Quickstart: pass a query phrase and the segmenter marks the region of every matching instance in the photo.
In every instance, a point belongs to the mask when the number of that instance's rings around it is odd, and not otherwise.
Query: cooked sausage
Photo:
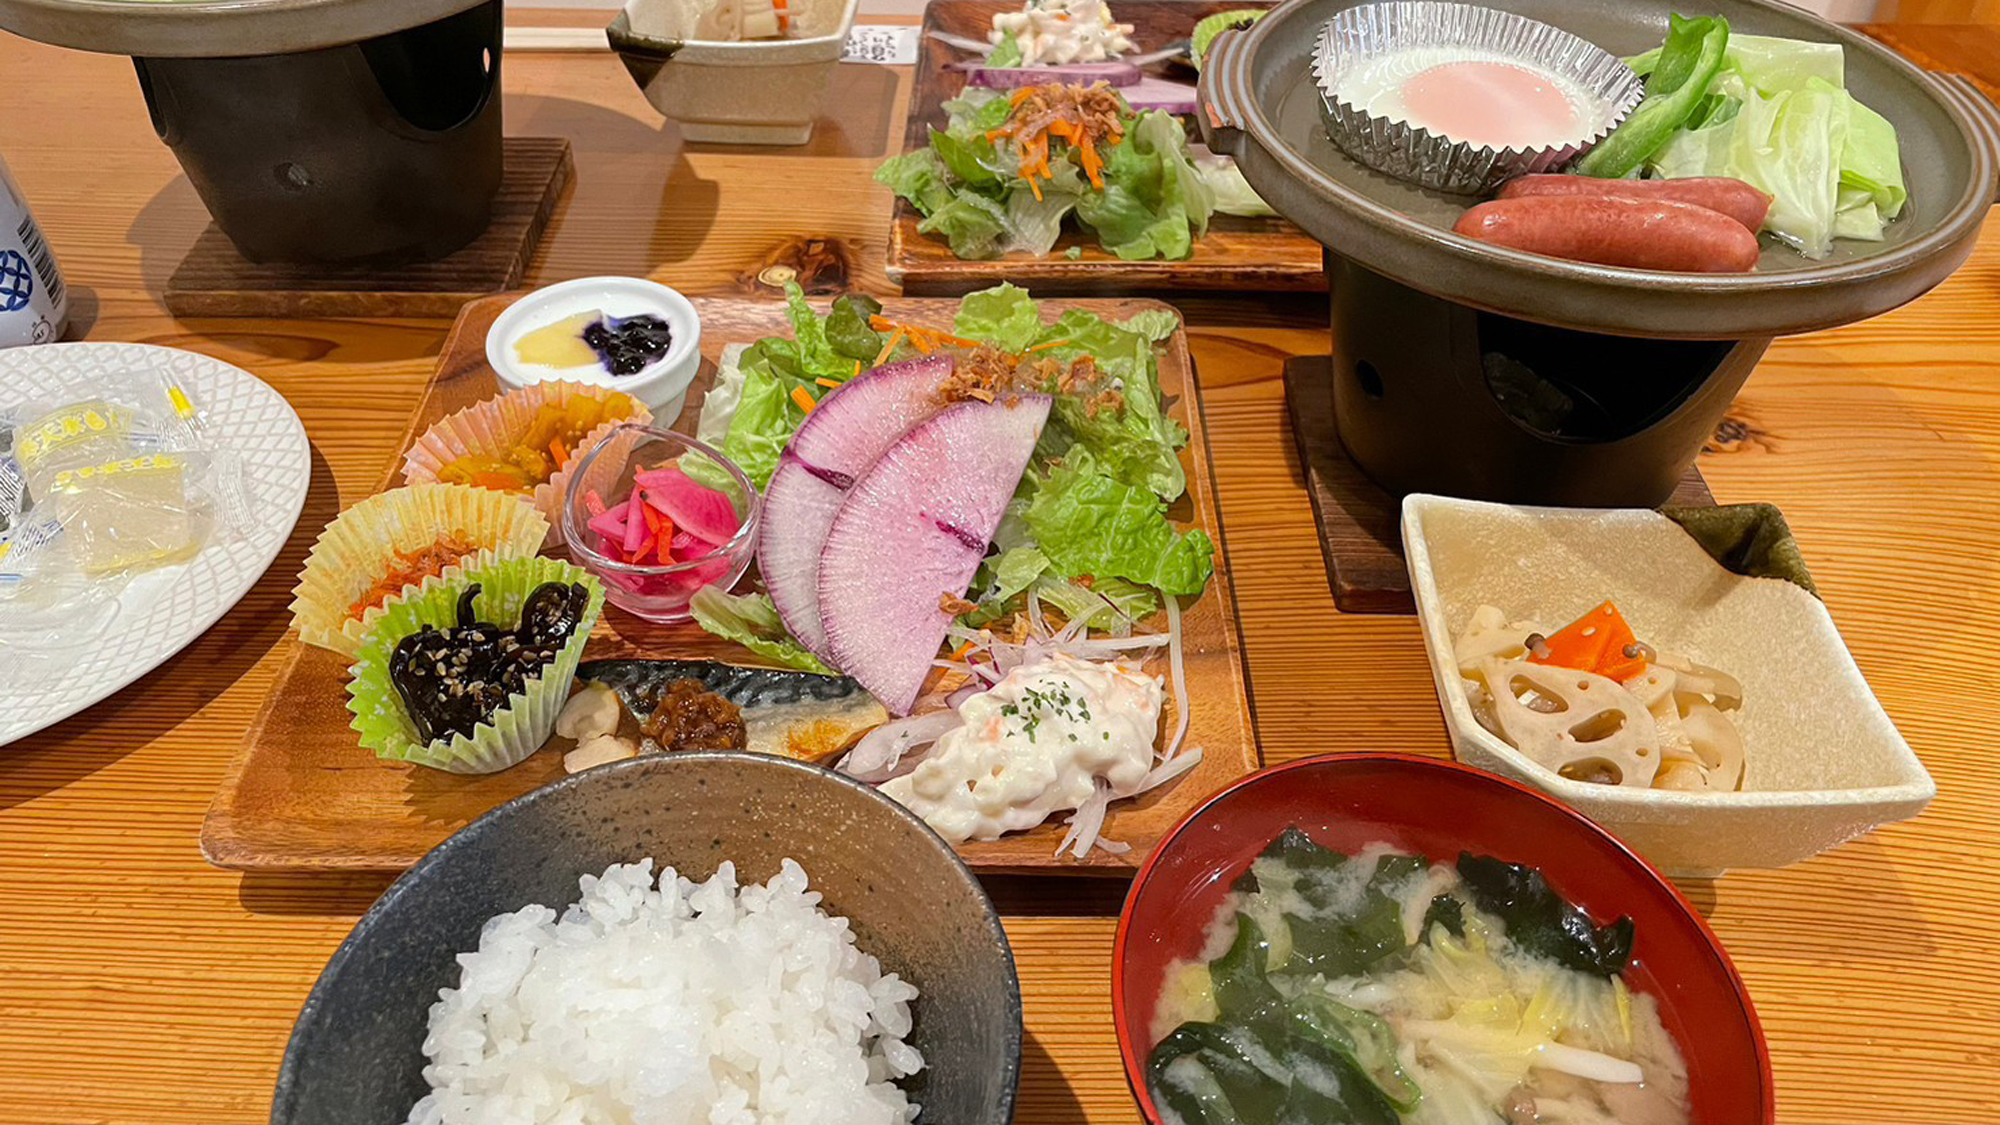
[[[1754,269],[1760,253],[1757,237],[1731,218],[1714,210],[1669,200],[1642,200],[1610,196],[1532,196],[1480,203],[1464,213],[1453,228],[1456,233],[1491,244],[1559,258],[1640,269],[1687,272],[1742,272]]]
[[[1772,197],[1744,181],[1725,177],[1695,177],[1649,180],[1604,179],[1578,175],[1538,174],[1519,177],[1504,184],[1496,198],[1505,199],[1550,195],[1577,196],[1613,196],[1646,200],[1664,199],[1701,206],[1727,215],[1754,233],[1761,229],[1772,202]]]

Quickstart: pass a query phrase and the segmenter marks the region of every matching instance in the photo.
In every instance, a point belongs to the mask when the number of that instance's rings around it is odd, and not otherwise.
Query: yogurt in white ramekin
[[[580,278],[535,290],[512,305],[495,320],[486,337],[486,357],[500,383],[511,390],[552,379],[599,386],[627,393],[647,405],[655,417],[668,424],[680,414],[687,390],[700,366],[700,319],[693,305],[680,292],[647,279],[614,276]],[[636,373],[615,376],[600,363],[560,367],[523,361],[516,349],[521,340],[538,330],[585,313],[599,313],[614,320],[650,314],[668,323],[669,346],[662,356]]]

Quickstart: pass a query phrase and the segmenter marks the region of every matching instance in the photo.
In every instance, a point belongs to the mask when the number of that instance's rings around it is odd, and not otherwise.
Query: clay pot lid
[[[1767,246],[1757,272],[1737,275],[1665,273],[1577,263],[1484,245],[1451,233],[1450,226],[1477,199],[1430,191],[1368,169],[1341,152],[1325,135],[1309,63],[1319,27],[1355,0],[1303,0],[1283,6],[1247,30],[1227,32],[1212,46],[1200,80],[1200,123],[1212,148],[1234,155],[1251,185],[1281,214],[1339,254],[1414,288],[1485,310],[1575,330],[1664,338],[1737,339],[1811,331],[1869,318],[1908,302],[1938,284],[1968,257],[2000,183],[2000,112],[1963,81],[1926,73],[1877,42],[1771,0],[1715,0],[1713,7],[1740,33],[1839,42],[1845,49],[1847,87],[1896,126],[1911,199],[1881,243],[1837,240],[1832,256],[1816,263],[1783,246]],[[1655,0],[1499,0],[1493,5],[1562,28],[1623,56],[1650,50],[1663,39],[1671,5]]]

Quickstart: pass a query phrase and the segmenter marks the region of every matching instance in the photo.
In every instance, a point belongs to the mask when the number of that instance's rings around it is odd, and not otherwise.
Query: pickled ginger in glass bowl
[[[689,619],[688,602],[699,589],[713,585],[728,589],[741,579],[753,557],[761,510],[761,496],[750,478],[720,451],[686,434],[628,422],[615,428],[578,458],[563,500],[562,529],[572,559],[603,581],[608,602],[646,620],[664,623]]]

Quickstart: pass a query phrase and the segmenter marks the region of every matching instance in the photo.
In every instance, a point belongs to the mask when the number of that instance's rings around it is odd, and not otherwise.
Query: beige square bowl
[[[779,40],[733,42],[690,39],[699,16],[717,0],[630,0],[607,30],[608,39],[651,104],[663,114],[679,123],[684,138],[700,143],[794,145],[808,141],[825,91],[855,17],[859,0],[789,0],[788,9],[797,24],[800,36]]]
[[[1739,576],[1723,568],[1675,523],[1651,509],[1540,509],[1412,494],[1403,504],[1403,539],[1423,636],[1455,755],[1462,761],[1536,786],[1592,817],[1668,873],[1701,876],[1737,867],[1777,867],[1809,857],[1886,823],[1915,816],[1935,794],[1935,784],[1875,699],[1820,599],[1788,580]],[[1739,793],[1707,794],[1598,785],[1565,778],[1518,752],[1476,721],[1453,655],[1454,641],[1478,605],[1493,604],[1513,619],[1540,620],[1556,628],[1607,598],[1615,602],[1642,638],[1722,670],[1740,679],[1746,700],[1733,717],[1744,738],[1746,774]]]

